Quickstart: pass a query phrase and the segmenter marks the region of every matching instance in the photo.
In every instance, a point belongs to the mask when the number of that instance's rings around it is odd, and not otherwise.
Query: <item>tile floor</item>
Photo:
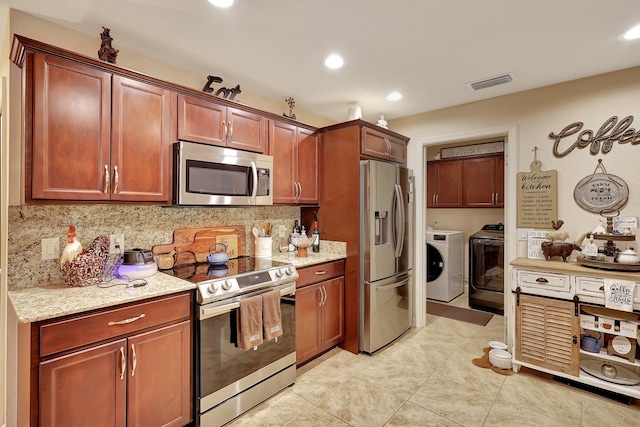
[[[400,340],[373,356],[359,355],[336,349],[298,369],[296,384],[283,391],[231,422],[228,426],[386,426],[585,426],[640,426],[640,407],[631,406],[524,372],[506,376],[473,365],[471,359],[481,357],[489,340],[504,341],[502,316],[495,315],[487,325],[483,327],[427,314],[427,327],[409,330]],[[464,306],[464,295],[453,304]]]

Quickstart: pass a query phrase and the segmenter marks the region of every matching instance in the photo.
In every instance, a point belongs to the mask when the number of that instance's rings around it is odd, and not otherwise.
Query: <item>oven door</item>
[[[274,340],[264,342],[255,349],[243,350],[237,347],[236,323],[239,299],[262,294],[264,290],[242,296],[228,302],[213,303],[201,306],[199,311],[198,344],[196,365],[198,369],[197,383],[199,403],[199,410],[201,414],[285,369],[292,367],[295,374],[295,309],[293,297],[295,290],[295,282],[289,282],[274,289],[280,289],[281,297],[280,304],[283,335]]]

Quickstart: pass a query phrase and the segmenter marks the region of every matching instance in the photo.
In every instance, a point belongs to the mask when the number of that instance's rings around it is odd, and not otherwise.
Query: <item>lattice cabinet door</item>
[[[517,298],[516,304],[516,359],[522,362],[529,363],[545,368],[573,375],[578,376],[580,368],[579,338],[580,334],[579,317],[576,313],[575,303],[567,301],[562,301],[541,297],[520,294]]]

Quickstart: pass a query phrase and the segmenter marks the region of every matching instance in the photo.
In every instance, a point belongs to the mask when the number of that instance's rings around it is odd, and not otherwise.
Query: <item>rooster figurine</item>
[[[67,237],[67,243],[64,249],[60,258],[60,263],[62,269],[66,261],[71,261],[83,251],[83,247],[81,243],[76,239],[76,233],[75,226],[71,225],[68,230]]]

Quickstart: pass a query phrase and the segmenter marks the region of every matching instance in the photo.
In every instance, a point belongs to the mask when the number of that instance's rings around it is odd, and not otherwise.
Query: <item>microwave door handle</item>
[[[255,203],[257,196],[258,179],[256,163],[254,161],[250,161],[251,165],[253,182],[253,186],[252,193],[251,197],[254,202]]]

